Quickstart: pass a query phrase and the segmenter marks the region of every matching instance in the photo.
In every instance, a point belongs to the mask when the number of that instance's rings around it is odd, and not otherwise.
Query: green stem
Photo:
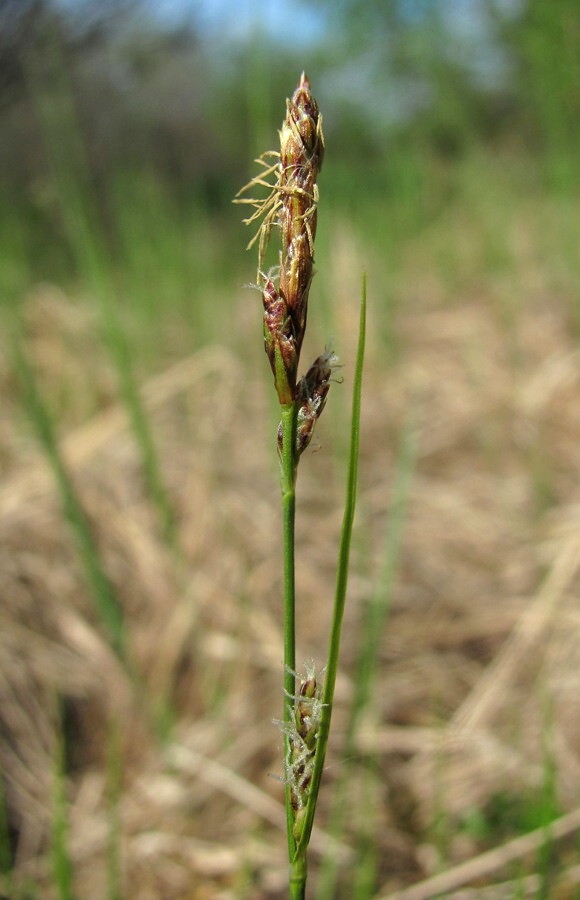
[[[322,698],[322,708],[317,739],[312,780],[308,798],[305,821],[296,854],[297,858],[305,854],[310,838],[328,741],[337,671],[342,623],[345,603],[349,567],[350,547],[356,500],[360,430],[361,395],[366,323],[366,277],[363,273],[361,293],[358,348],[353,389],[349,456],[347,473],[345,506],[340,540],[334,606],[327,655],[325,680]]]
[[[292,861],[291,866],[289,886],[289,894],[290,900],[304,900],[307,876],[307,861],[306,852],[305,850],[298,853]]]
[[[296,440],[297,406],[293,403],[281,406],[282,450],[280,465],[283,535],[283,624],[284,646],[284,700],[283,721],[289,723],[292,719],[292,701],[288,700],[295,695],[295,684],[295,524]],[[293,832],[294,817],[291,802],[290,785],[286,784],[285,799],[289,860],[293,860],[296,848]],[[284,762],[289,759],[290,746],[289,735],[284,734]]]

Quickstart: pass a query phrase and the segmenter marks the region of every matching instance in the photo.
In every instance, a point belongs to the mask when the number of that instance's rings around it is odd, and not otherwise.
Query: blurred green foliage
[[[365,204],[381,202],[392,209],[380,232],[384,240],[430,221],[459,187],[457,162],[482,153],[526,166],[537,183],[564,192],[577,191],[580,108],[580,5],[574,0],[396,0],[386,3],[375,0],[319,0],[315,5],[325,26],[316,42],[297,41],[289,21],[286,39],[268,32],[257,11],[254,31],[243,39],[216,32],[208,33],[194,14],[175,25],[156,19],[140,0],[63,3],[52,0],[1,0],[0,11],[0,222],[6,255],[0,280],[4,295],[10,295],[29,278],[61,279],[75,274],[75,254],[63,212],[63,184],[55,176],[55,154],[95,205],[97,221],[114,262],[133,265],[127,222],[140,223],[139,198],[150,214],[152,190],[164,221],[185,222],[205,230],[208,219],[218,222],[221,235],[237,219],[229,200],[248,175],[250,159],[275,144],[282,98],[290,93],[302,67],[308,71],[325,114],[325,134],[331,151],[323,175],[324,196],[361,221],[371,218]],[[130,194],[138,212],[125,208]]]

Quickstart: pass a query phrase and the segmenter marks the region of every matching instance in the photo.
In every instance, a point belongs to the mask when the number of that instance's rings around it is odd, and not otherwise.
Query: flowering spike
[[[328,345],[324,352],[314,362],[305,375],[300,379],[297,392],[297,400],[300,404],[298,412],[297,423],[296,448],[299,457],[311,441],[315,424],[322,413],[325,405],[333,372],[338,366],[338,358]]]
[[[265,349],[269,359],[274,376],[280,403],[285,404],[292,403],[294,398],[294,388],[298,358],[296,348],[293,323],[289,313],[287,304],[282,294],[277,290],[271,277],[261,274],[264,282],[262,293],[264,310],[263,323]]]
[[[285,295],[296,329],[298,353],[301,347],[306,323],[308,296],[313,273],[313,253],[317,222],[318,189],[317,178],[324,157],[324,142],[322,130],[322,120],[307,77],[303,72],[298,86],[291,99],[287,101],[287,114],[280,133],[280,164],[279,187],[281,204],[279,219],[282,236],[282,245],[280,271],[280,290]]]
[[[249,224],[261,219],[261,225],[248,246],[258,241],[258,280],[263,279],[264,329],[265,347],[273,373],[280,404],[287,405],[297,400],[297,368],[306,325],[308,298],[313,272],[314,237],[316,233],[318,196],[317,177],[323,160],[324,146],[320,113],[304,72],[294,93],[286,103],[286,115],[280,131],[280,151],[268,151],[257,160],[262,170],[238,194],[234,202],[252,205],[255,211],[243,221]],[[281,242],[278,283],[277,289],[271,278],[262,275],[261,270],[272,226],[279,226]],[[239,196],[252,187],[266,188],[268,192],[261,200]]]
[[[290,714],[285,722],[275,721],[288,739],[284,781],[289,785],[294,820],[293,829],[296,842],[300,841],[304,820],[304,816],[313,769],[314,759],[323,704],[321,700],[322,690],[314,663],[307,665],[305,676],[291,672],[299,681],[298,693],[294,695],[287,695],[289,703],[288,709]]]

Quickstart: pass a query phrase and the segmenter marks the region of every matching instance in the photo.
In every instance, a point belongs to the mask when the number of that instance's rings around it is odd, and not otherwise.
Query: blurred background
[[[367,272],[369,308],[359,500],[334,728],[311,856],[311,897],[579,897],[577,798],[580,790],[579,670],[580,460],[580,259],[580,7],[576,0],[99,0],[0,0],[0,745],[0,894],[12,898],[273,898],[285,896],[286,870],[279,731],[271,720],[281,716],[280,554],[275,395],[262,343],[255,251],[244,252],[253,232],[231,199],[258,171],[253,159],[276,146],[288,98],[305,69],[321,109],[326,145],[304,367],[331,341],[344,366],[300,471],[298,495],[299,660],[324,660],[340,526],[361,273]],[[487,865],[480,855],[499,845],[505,851]],[[557,840],[542,829],[557,819]]]

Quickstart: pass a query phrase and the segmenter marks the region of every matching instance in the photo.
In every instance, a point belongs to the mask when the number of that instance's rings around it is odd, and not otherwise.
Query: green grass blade
[[[358,724],[369,703],[377,667],[381,641],[386,620],[389,615],[394,578],[396,571],[411,479],[416,457],[416,428],[414,414],[405,431],[403,436],[396,466],[392,504],[385,539],[383,562],[376,587],[370,602],[367,615],[363,625],[364,629],[359,648],[354,680],[354,691],[346,734],[345,755],[350,756],[353,752],[353,742]]]
[[[345,761],[340,778],[336,785],[329,826],[332,835],[338,838],[343,829],[346,814],[352,818],[352,811],[348,805],[347,787],[352,778],[353,766],[356,750],[355,741],[358,725],[369,705],[378,664],[380,644],[390,609],[392,590],[398,560],[411,480],[416,458],[417,440],[415,411],[413,411],[402,437],[395,467],[392,504],[385,536],[382,566],[362,626],[362,636],[359,644],[353,684],[353,692],[342,755]],[[339,872],[339,860],[334,856],[328,856],[322,866],[319,877],[317,895],[318,900],[329,900],[336,895]],[[368,779],[363,771],[361,775],[361,793],[370,800],[369,791],[364,789]],[[368,810],[364,810],[365,822],[368,818]],[[366,873],[367,882],[371,876]],[[366,896],[363,892],[355,895]]]
[[[125,658],[123,616],[112,585],[103,569],[90,527],[62,457],[49,411],[38,389],[32,368],[17,338],[14,343],[14,365],[21,389],[23,405],[35,429],[55,479],[64,515],[74,536],[78,553],[95,610],[105,629],[111,646],[121,658]]]
[[[67,803],[66,794],[65,755],[64,740],[61,721],[60,730],[57,734],[57,743],[55,752],[53,778],[53,803],[51,825],[51,860],[53,883],[58,900],[73,900],[72,881],[72,867],[68,847]]]
[[[281,408],[282,442],[282,457],[280,463],[280,477],[282,501],[283,549],[283,631],[284,653],[284,697],[283,722],[289,722],[293,715],[289,698],[295,694],[295,520],[296,440],[297,406],[293,403]],[[285,794],[285,803],[289,860],[294,857],[296,845],[293,833],[294,814],[292,809],[290,785],[286,783]],[[289,757],[290,741],[288,733],[284,733],[284,764]]]
[[[320,724],[317,741],[311,787],[309,794],[303,830],[296,856],[304,855],[310,838],[328,741],[339,654],[341,630],[347,588],[352,530],[356,503],[359,452],[362,381],[366,330],[366,274],[362,276],[359,333],[353,388],[349,454],[347,472],[345,505],[340,540],[334,606],[328,647]]]

